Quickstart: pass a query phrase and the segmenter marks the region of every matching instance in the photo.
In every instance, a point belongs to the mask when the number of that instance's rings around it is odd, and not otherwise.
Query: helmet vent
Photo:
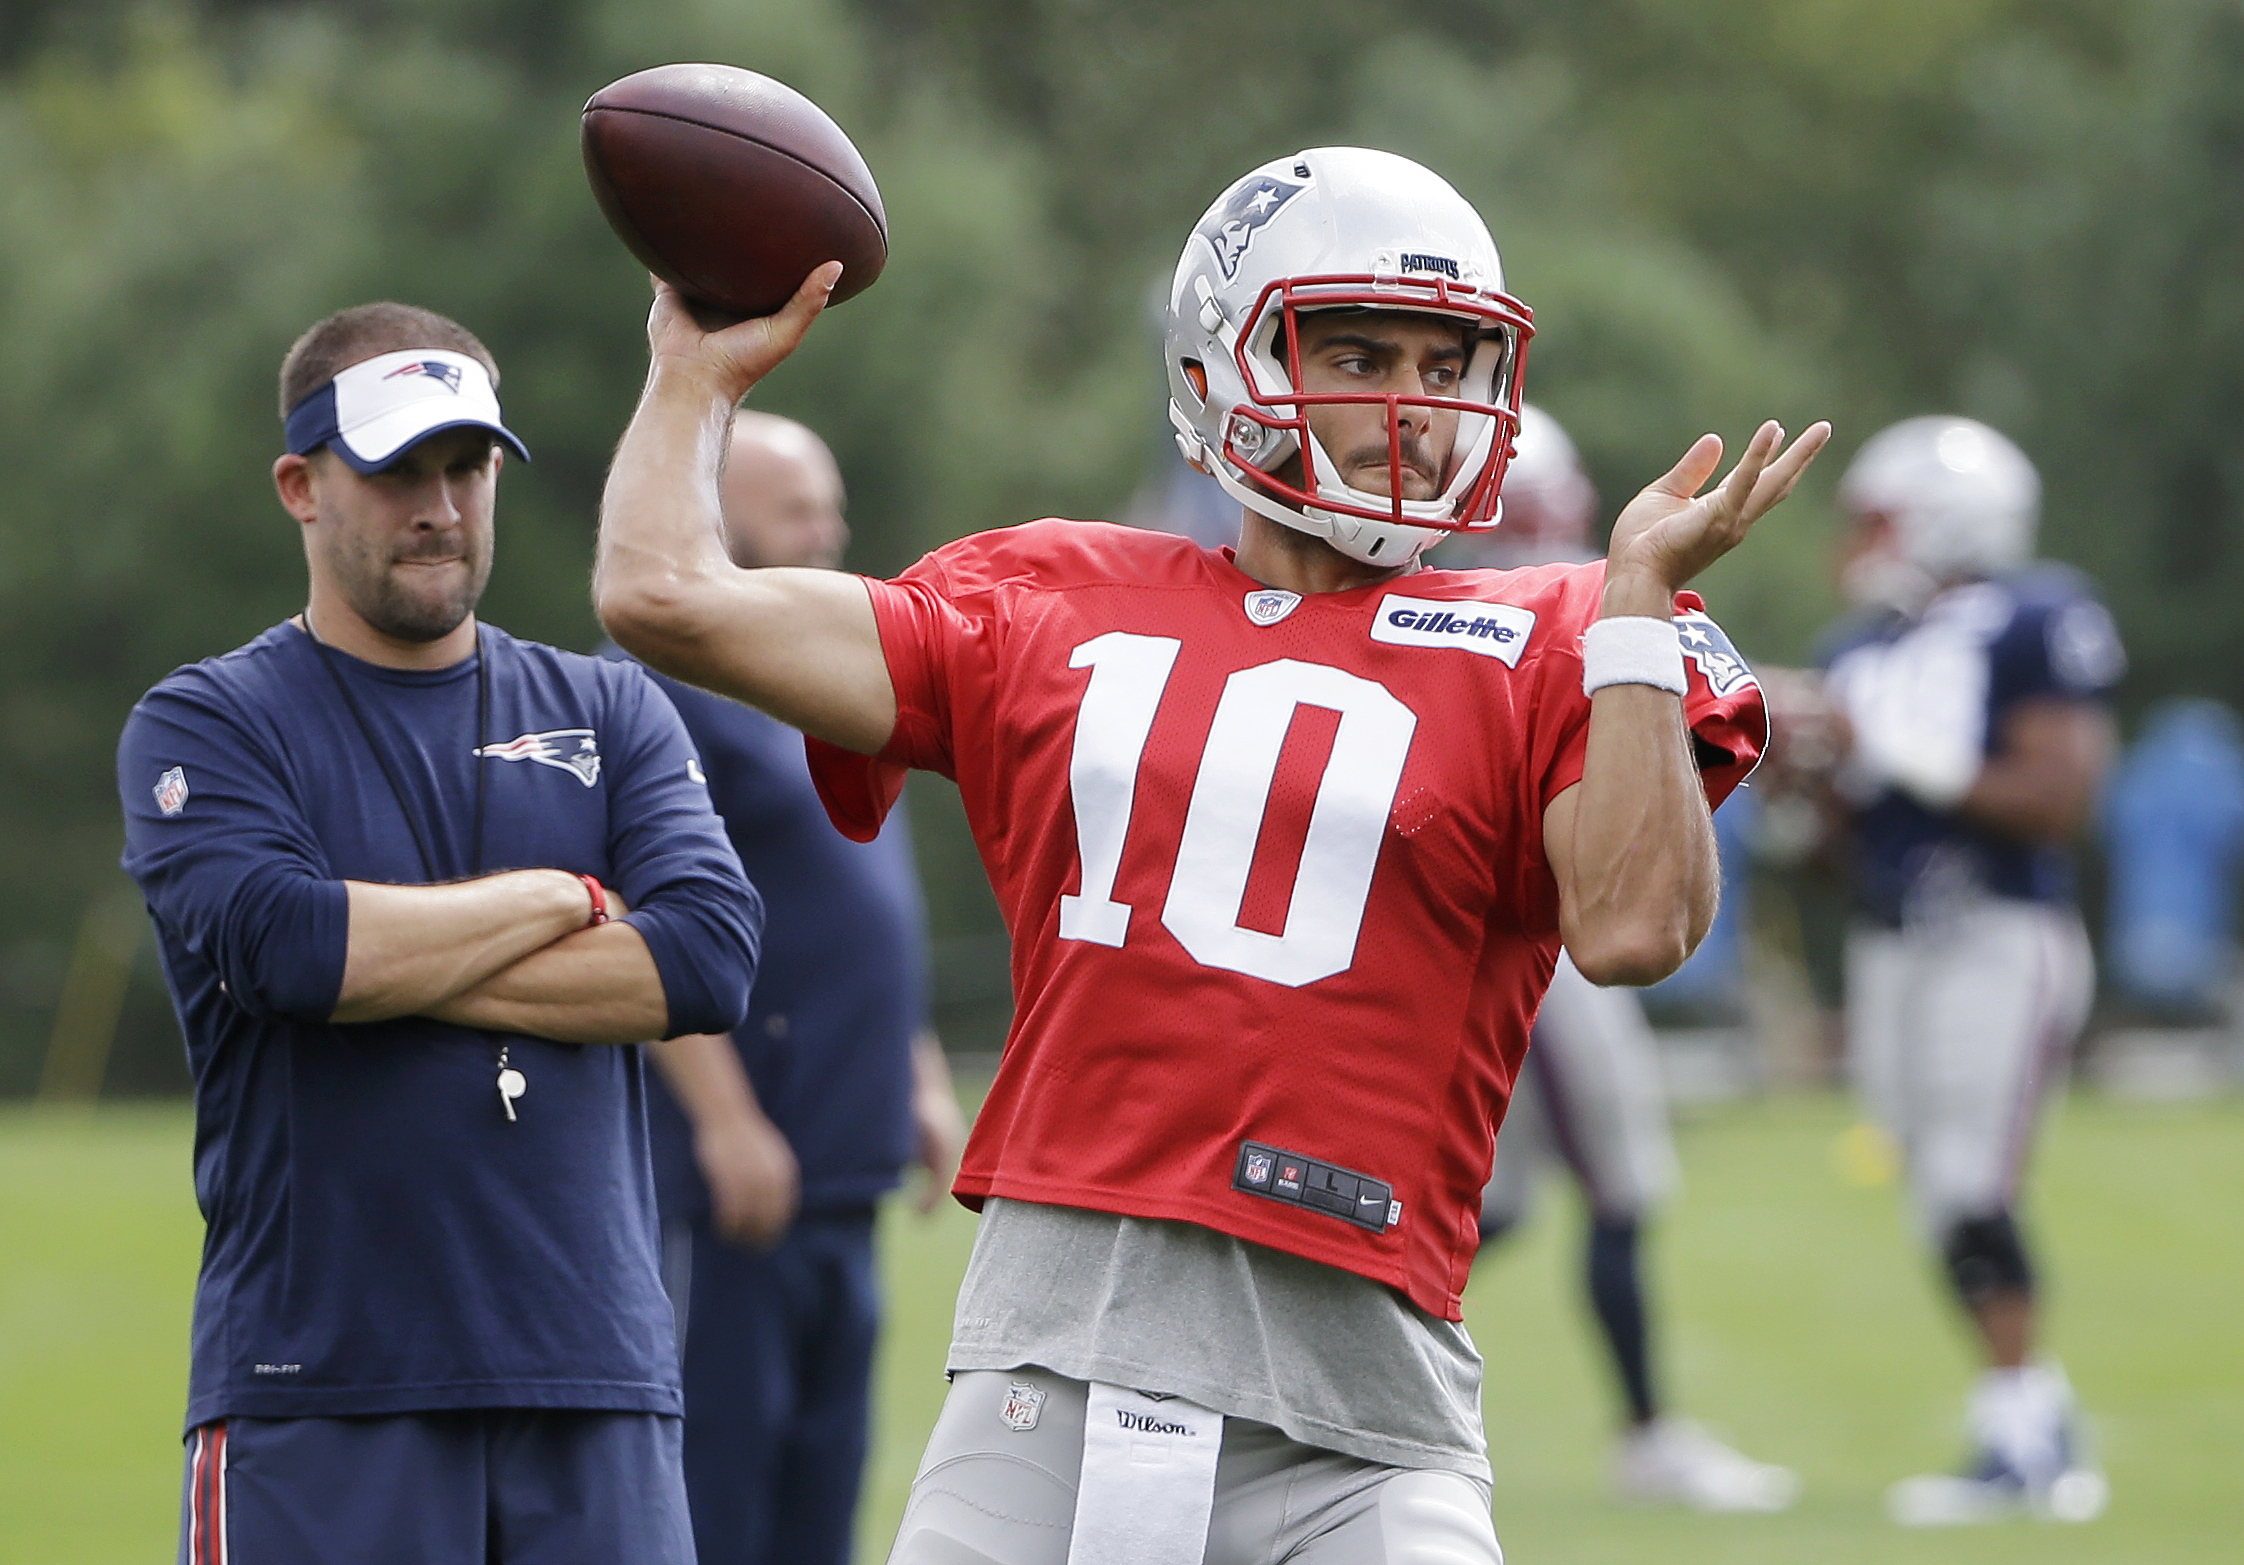
[[[1208,394],[1208,381],[1205,367],[1201,360],[1185,358],[1180,361],[1181,370],[1196,399],[1204,404]]]
[[[1293,171],[1295,178],[1308,180],[1311,176],[1310,166],[1304,161],[1295,163]]]

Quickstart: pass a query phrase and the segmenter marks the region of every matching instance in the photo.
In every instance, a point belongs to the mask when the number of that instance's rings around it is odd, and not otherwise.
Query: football
[[[887,259],[887,224],[879,192],[864,159],[838,125],[814,103],[785,84],[745,69],[715,64],[671,64],[638,72],[606,86],[589,100],[582,115],[582,150],[592,189],[609,223],[643,265],[700,305],[737,318],[767,315],[782,307],[816,265],[838,259],[845,267],[829,303],[840,303],[871,285]]]

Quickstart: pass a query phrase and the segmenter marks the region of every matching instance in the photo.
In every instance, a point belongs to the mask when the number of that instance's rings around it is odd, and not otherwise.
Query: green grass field
[[[2148,1108],[2075,1098],[2055,1118],[2040,1161],[2037,1216],[2053,1280],[2054,1341],[2093,1414],[2116,1495],[2106,1519],[2076,1530],[2021,1523],[1948,1535],[1903,1534],[1882,1520],[1878,1495],[1891,1478],[1951,1461],[1968,1357],[1904,1231],[1894,1191],[1850,1182],[1838,1150],[1849,1115],[1833,1100],[1754,1102],[1693,1116],[1681,1130],[1687,1187],[1660,1230],[1654,1272],[1664,1298],[1664,1360],[1675,1401],[1760,1456],[1802,1469],[1807,1498],[1782,1518],[1715,1518],[1618,1510],[1601,1485],[1610,1400],[1576,1295],[1576,1212],[1557,1198],[1519,1241],[1484,1263],[1471,1291],[1469,1322],[1490,1363],[1487,1396],[1498,1526],[1513,1564],[2038,1561],[2160,1565],[2237,1560],[2244,1546],[2244,1101]],[[200,1233],[188,1189],[188,1118],[176,1108],[130,1109],[77,1118],[11,1109],[0,1119],[0,1561],[40,1565],[149,1565],[172,1557],[187,1305]],[[942,1390],[940,1362],[972,1220],[953,1207],[932,1222],[893,1212],[883,1234],[892,1319],[881,1374],[880,1439],[868,1485],[863,1558],[879,1561]]]

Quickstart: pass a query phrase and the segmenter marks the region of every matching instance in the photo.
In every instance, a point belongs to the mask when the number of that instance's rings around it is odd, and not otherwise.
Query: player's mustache
[[[1431,483],[1435,478],[1432,462],[1423,437],[1413,436],[1406,431],[1398,447],[1402,469]],[[1346,464],[1347,468],[1366,467],[1386,469],[1389,458],[1389,446],[1384,442],[1366,444],[1351,452]]]

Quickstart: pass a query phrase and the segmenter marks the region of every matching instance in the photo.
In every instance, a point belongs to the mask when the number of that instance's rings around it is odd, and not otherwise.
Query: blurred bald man
[[[650,1106],[671,1293],[678,1317],[686,1401],[685,1464],[696,1548],[702,1565],[841,1565],[848,1559],[867,1438],[871,1362],[879,1323],[873,1252],[874,1206],[915,1160],[928,1172],[919,1206],[929,1211],[954,1173],[964,1129],[941,1048],[927,1024],[924,920],[906,824],[899,813],[873,843],[853,844],[833,829],[812,787],[799,734],[763,713],[657,675],[692,735],[713,801],[768,909],[764,965],[745,1025],[730,1036],[681,1037],[657,1048],[672,1095]],[[720,495],[729,550],[738,565],[837,568],[849,538],[840,472],[824,441],[791,419],[738,413]]]

